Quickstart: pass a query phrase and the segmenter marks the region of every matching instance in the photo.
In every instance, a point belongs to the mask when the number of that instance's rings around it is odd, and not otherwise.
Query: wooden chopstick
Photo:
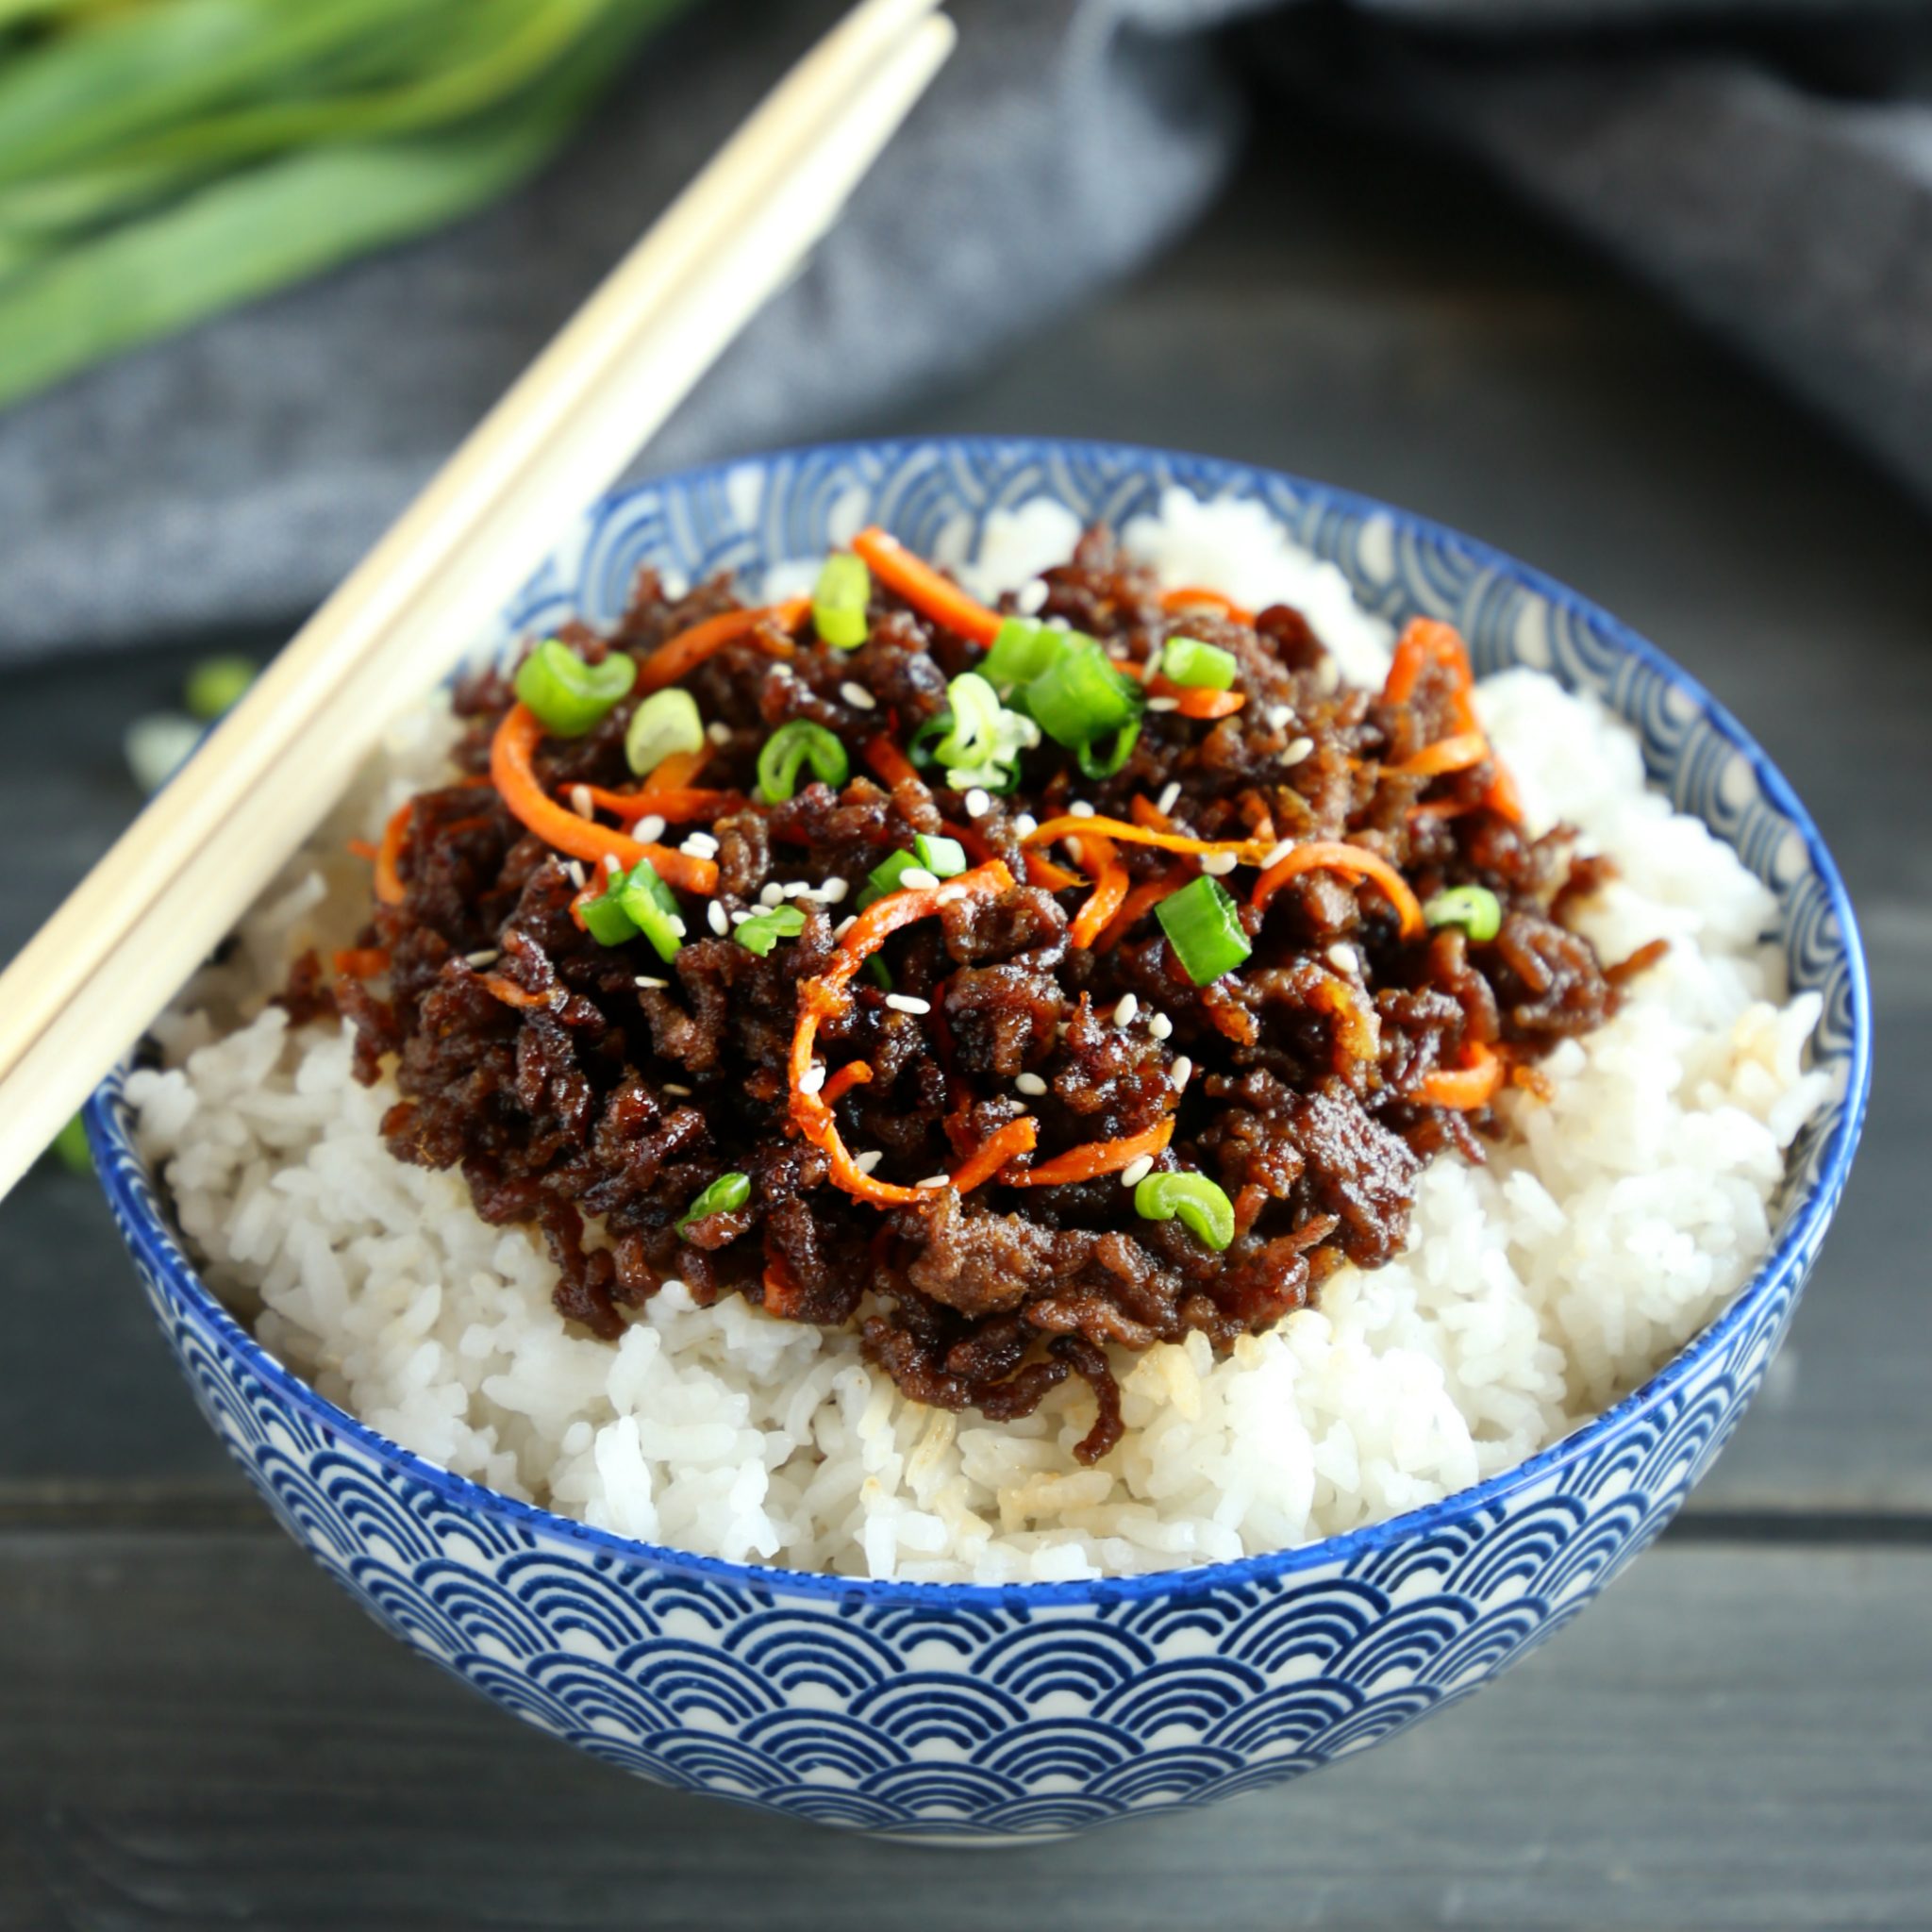
[[[567,522],[614,478],[821,236],[951,51],[955,32],[933,0],[866,0],[811,50],[594,292],[216,731],[0,976],[0,1192],[10,1187],[102,1075],[224,935],[332,804],[398,708],[448,672],[550,548]]]

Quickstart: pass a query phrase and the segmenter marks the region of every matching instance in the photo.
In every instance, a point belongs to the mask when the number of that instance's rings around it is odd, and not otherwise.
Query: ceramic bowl
[[[1640,730],[1651,780],[1712,827],[1775,892],[1793,986],[1824,995],[1815,1058],[1839,1074],[1839,1095],[1795,1146],[1771,1254],[1731,1306],[1637,1392],[1527,1463],[1427,1508],[1327,1541],[1236,1562],[1114,1581],[990,1588],[876,1583],[737,1565],[624,1540],[505,1498],[423,1461],[323,1399],[258,1346],[203,1285],[178,1241],[162,1189],[131,1147],[119,1074],[94,1096],[88,1118],[106,1191],[161,1326],[205,1414],[289,1532],[390,1632],[520,1717],[645,1778],[834,1824],[918,1839],[1019,1840],[1200,1804],[1284,1781],[1385,1739],[1484,1684],[1567,1623],[1667,1524],[1740,1419],[1785,1331],[1845,1182],[1866,1100],[1869,998],[1853,917],[1835,866],[1790,787],[1732,717],[1655,649],[1572,591],[1475,542],[1417,517],[1286,475],[1168,452],[1060,441],[929,440],[817,448],[754,458],[651,483],[597,505],[506,615],[496,645],[575,611],[614,618],[641,563],[696,575],[811,555],[875,520],[927,555],[967,555],[987,512],[1043,494],[1113,525],[1152,508],[1164,487],[1260,501],[1303,545],[1340,565],[1365,604],[1395,620],[1424,612],[1460,625],[1482,670],[1528,663],[1597,693]]]

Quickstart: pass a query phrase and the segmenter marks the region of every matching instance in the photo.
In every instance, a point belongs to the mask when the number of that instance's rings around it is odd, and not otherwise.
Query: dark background
[[[0,1212],[0,1926],[895,1927],[1925,1925],[1932,1923],[1932,1318],[1921,1233],[1932,1141],[1932,863],[1923,803],[1932,708],[1932,534],[1924,512],[1756,377],[1459,166],[1385,138],[1274,125],[1207,226],[1133,282],[1024,344],[979,380],[848,428],[1069,432],[1191,447],[1293,469],[1413,506],[1536,562],[1632,621],[1728,702],[1798,786],[1844,867],[1862,919],[1877,992],[1877,1085],[1860,1164],[1791,1340],[1748,1424],[1673,1532],[1588,1617],[1488,1694],[1318,1778],[1194,1815],[993,1856],[887,1847],[654,1790],[525,1730],[410,1657],[325,1585],[222,1457],[152,1330],[93,1183],[43,1164]],[[128,719],[175,701],[204,638],[175,650],[0,677],[0,952],[16,947],[137,805],[118,750]]]

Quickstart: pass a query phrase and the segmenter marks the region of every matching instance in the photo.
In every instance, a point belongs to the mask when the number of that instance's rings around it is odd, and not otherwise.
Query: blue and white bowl
[[[496,1494],[425,1462],[321,1398],[265,1353],[206,1289],[178,1241],[161,1188],[132,1148],[119,1074],[91,1102],[88,1122],[107,1193],[159,1321],[204,1413],[291,1535],[391,1632],[520,1716],[644,1777],[821,1822],[911,1838],[993,1840],[1043,1837],[1271,1786],[1374,1743],[1480,1686],[1568,1621],[1666,1524],[1740,1420],[1783,1336],[1846,1180],[1867,1098],[1870,1026],[1865,970],[1844,886],[1790,787],[1725,709],[1617,621],[1536,572],[1423,519],[1293,477],[1207,458],[1074,441],[935,440],[818,448],[743,461],[653,483],[599,504],[506,616],[502,641],[573,611],[614,618],[641,563],[695,575],[811,555],[875,520],[924,553],[962,554],[988,511],[1049,494],[1088,519],[1123,524],[1176,483],[1199,496],[1257,499],[1307,548],[1341,566],[1361,601],[1395,620],[1422,612],[1460,625],[1482,670],[1525,662],[1596,692],[1641,731],[1650,778],[1733,846],[1777,895],[1792,985],[1824,995],[1815,1056],[1840,1074],[1839,1095],[1796,1144],[1771,1256],[1730,1307],[1639,1391],[1527,1463],[1431,1507],[1276,1556],[1116,1581],[1001,1587],[874,1583],[732,1564],[621,1539]]]

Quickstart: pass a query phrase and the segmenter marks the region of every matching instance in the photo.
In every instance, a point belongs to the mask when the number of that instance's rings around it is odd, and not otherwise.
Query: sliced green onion
[[[554,637],[540,643],[518,669],[514,682],[515,694],[553,736],[579,737],[591,730],[630,691],[637,675],[636,661],[624,652],[613,652],[597,665],[589,664],[578,653]]]
[[[747,1174],[733,1171],[720,1176],[698,1194],[676,1224],[679,1234],[695,1222],[713,1214],[733,1212],[746,1205],[751,1194],[751,1182]]]
[[[948,836],[915,835],[914,849],[917,864],[941,879],[959,875],[968,870],[968,859],[963,844]]]
[[[875,953],[869,958],[866,963],[867,974],[884,991],[891,993],[894,983],[890,970],[881,955]]]
[[[850,772],[849,760],[841,741],[824,726],[804,720],[794,720],[779,727],[760,751],[757,766],[759,793],[768,803],[777,804],[791,799],[795,794],[801,766],[808,761],[817,778],[833,787],[842,786]]]
[[[254,660],[243,657],[230,656],[204,659],[192,668],[183,690],[186,708],[196,719],[210,722],[221,717],[240,700],[255,680],[259,669]]]
[[[985,677],[975,673],[967,673],[951,680],[947,688],[950,731],[932,747],[935,759],[948,767],[974,766],[991,761],[997,751],[1002,708],[998,692]]]
[[[1058,653],[1068,633],[1017,616],[1006,618],[979,666],[979,674],[1004,696],[1041,675]]]
[[[1076,758],[1082,774],[1091,779],[1103,779],[1114,775],[1123,768],[1138,741],[1141,728],[1141,721],[1135,719],[1118,733],[1112,749],[1103,757],[1091,744],[1077,747]]]
[[[583,902],[577,910],[588,934],[600,944],[608,947],[624,943],[639,936],[639,927],[620,903],[612,890]]]
[[[877,901],[899,890],[901,875],[919,862],[912,852],[899,850],[891,855],[868,874],[868,883],[860,891],[856,902],[856,910],[862,911]]]
[[[812,599],[813,619],[818,635],[826,644],[849,650],[864,642],[868,635],[867,612],[871,592],[871,574],[861,558],[846,553],[836,553],[827,558],[815,585]]]
[[[683,919],[676,896],[647,859],[640,859],[628,874],[612,883],[609,893],[662,959],[670,962],[681,948]]]
[[[1236,902],[1214,877],[1203,874],[1156,905],[1156,915],[1185,971],[1196,985],[1205,985],[1244,962],[1253,948],[1241,924]]]
[[[625,731],[625,747],[627,767],[639,776],[647,774],[669,756],[698,751],[706,741],[703,723],[694,698],[684,689],[666,689],[645,698],[634,713]]]
[[[761,957],[769,957],[779,939],[796,938],[804,929],[805,913],[794,904],[782,904],[759,911],[740,923],[733,930],[733,937],[739,944]]]
[[[1463,885],[1433,896],[1424,907],[1424,918],[1430,926],[1461,925],[1473,941],[1483,942],[1495,939],[1502,924],[1502,907],[1496,893],[1482,886]]]
[[[1228,1248],[1234,1234],[1234,1208],[1226,1193],[1209,1178],[1197,1173],[1162,1173],[1146,1175],[1134,1189],[1134,1207],[1140,1217],[1153,1221],[1171,1221],[1178,1215],[1185,1225],[1208,1246],[1219,1252]]]
[[[1139,716],[1145,701],[1140,685],[1114,668],[1094,640],[1070,633],[1053,662],[1024,688],[1027,710],[1044,732],[1061,745],[1076,749],[1120,730]]]
[[[1230,652],[1184,636],[1169,639],[1158,658],[1158,672],[1174,684],[1186,687],[1225,691],[1232,687],[1238,663]]]
[[[67,1171],[77,1174],[89,1172],[92,1166],[92,1155],[87,1137],[83,1117],[77,1113],[59,1131],[50,1144],[50,1151]]]

